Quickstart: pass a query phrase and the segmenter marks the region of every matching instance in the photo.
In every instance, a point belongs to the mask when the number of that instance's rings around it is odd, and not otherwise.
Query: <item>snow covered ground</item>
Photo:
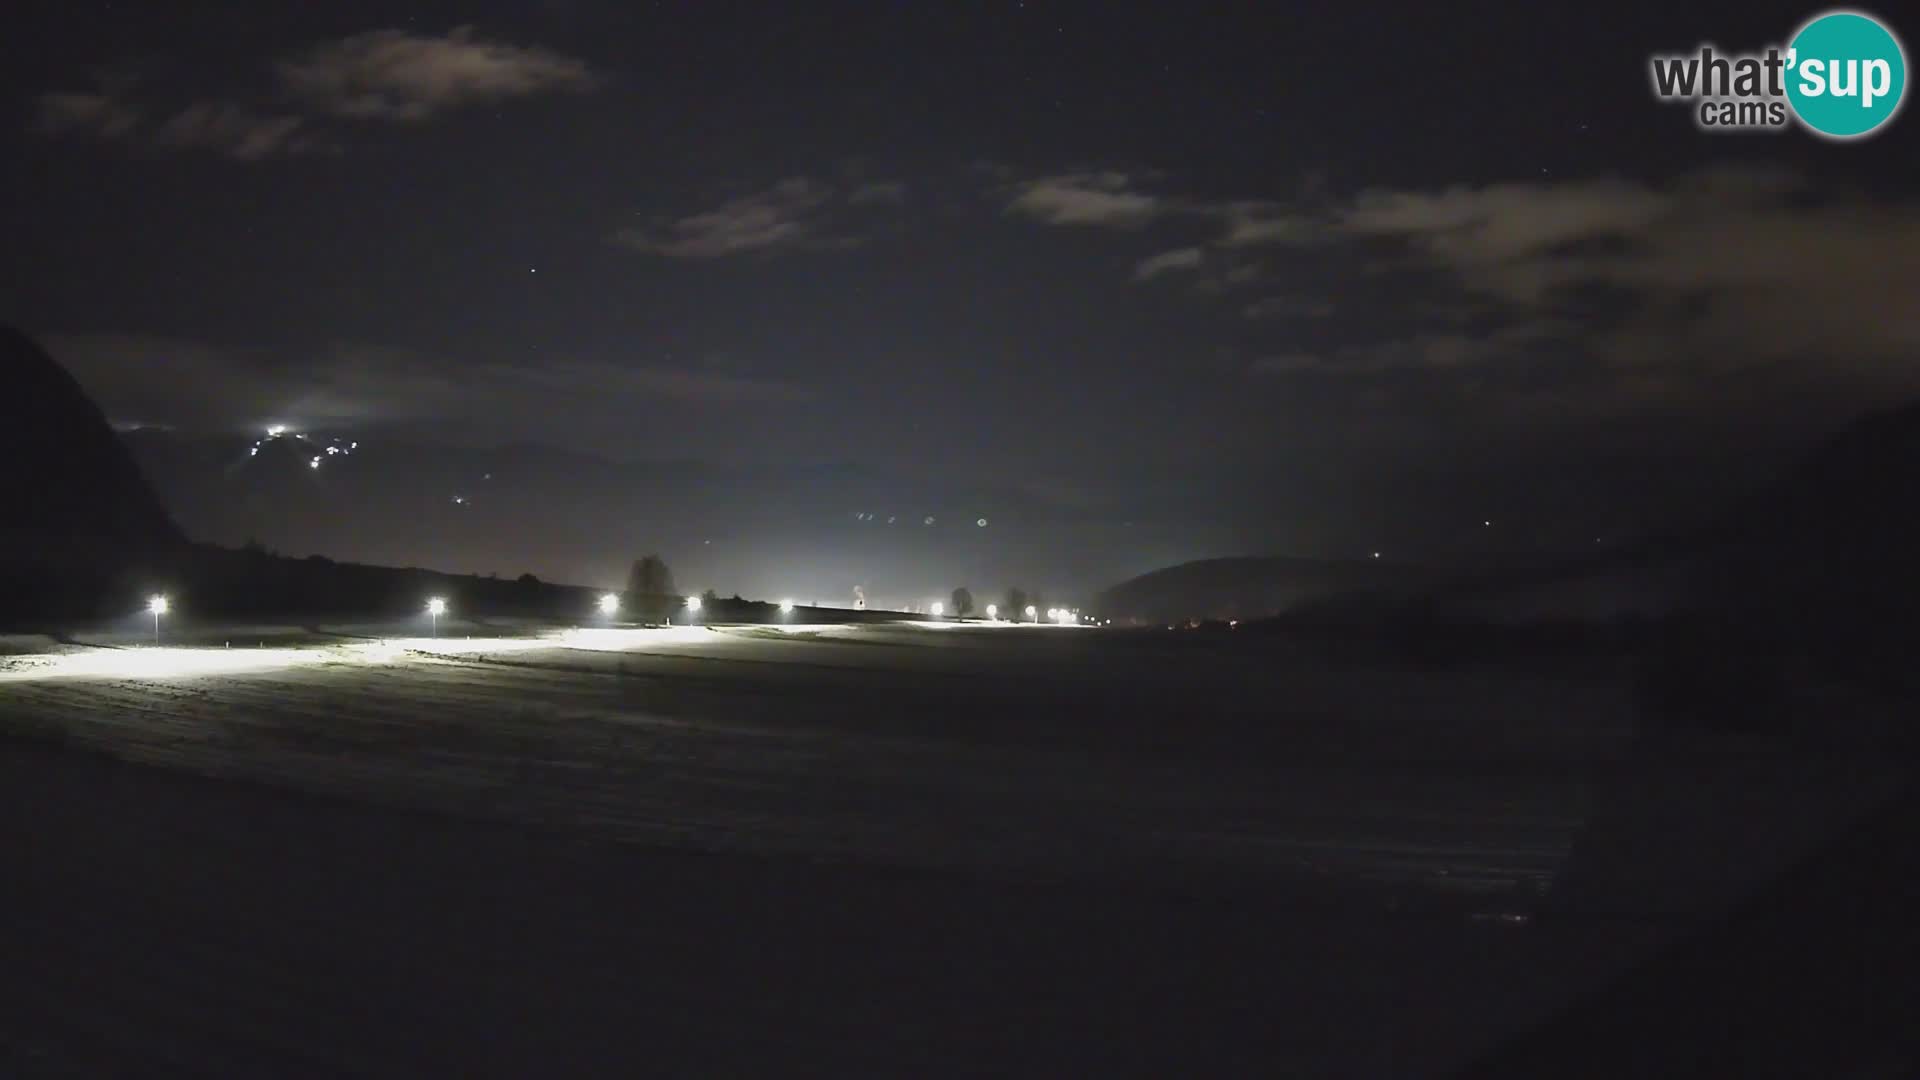
[[[34,889],[14,917],[42,922],[55,942],[113,925],[89,962],[120,996],[77,1036],[1,1027],[27,1056],[81,1055],[106,1032],[160,1024],[162,990],[199,965],[210,1007],[235,1011],[176,1050],[258,1063],[326,1044],[330,1073],[552,1064],[564,1041],[591,1064],[644,1061],[649,1043],[672,1042],[674,1069],[799,1065],[723,1043],[761,1037],[852,1069],[871,1051],[890,1068],[968,1072],[966,1053],[1022,1071],[1145,1065],[1204,1031],[1211,1048],[1179,1059],[1338,1075],[1416,1074],[1458,1064],[1647,953],[1681,924],[1673,920],[1535,921],[1596,805],[1621,806],[1621,776],[1632,773],[1630,697],[1620,671],[1386,670],[1335,666],[1277,644],[1065,629],[898,624],[881,626],[550,630],[493,638],[456,624],[427,639],[409,627],[206,628],[195,647],[143,648],[121,638],[13,639],[0,662],[0,730],[28,740],[4,757],[12,820],[45,822],[48,833],[4,853]],[[451,1039],[447,1009],[498,1022],[537,999],[620,1010],[626,1024],[582,1034],[578,1014],[491,1036],[502,1058],[456,1041],[398,1051],[394,1032],[412,1023]],[[331,969],[328,956],[401,966],[415,947],[451,972],[485,971],[486,993],[413,971],[402,999]],[[653,1012],[682,989],[704,1008],[743,999],[687,1029],[684,1002]],[[262,985],[305,1003],[262,1017]],[[247,958],[254,937],[281,960],[271,974]],[[262,1024],[272,1035],[242,1055],[231,1039]],[[380,1001],[378,1020],[354,1012],[354,994]],[[1038,1024],[1023,1044],[995,1026]],[[229,648],[233,635],[283,645]],[[62,999],[24,995],[42,1014]]]

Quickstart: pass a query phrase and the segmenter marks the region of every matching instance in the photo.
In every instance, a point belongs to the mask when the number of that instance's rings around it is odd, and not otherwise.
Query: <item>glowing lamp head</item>
[[[782,599],[779,603],[779,609],[782,614],[790,614],[794,609],[795,605],[794,600],[790,599]]]
[[[1036,607],[1032,605],[1028,605],[1025,609],[1024,614],[1030,618],[1035,617],[1037,613]]]
[[[156,615],[166,614],[170,608],[169,598],[164,595],[156,594],[149,598],[148,607],[149,612]]]
[[[702,607],[702,602],[700,597],[696,596],[687,596],[685,603],[686,609],[691,612],[699,612]]]
[[[610,616],[618,612],[620,602],[618,595],[613,593],[606,593],[598,599],[598,608],[601,614]]]
[[[998,615],[998,609],[996,604],[987,604],[985,611],[986,616],[990,619],[996,619]]]
[[[930,609],[931,614],[937,617],[944,615],[944,603],[936,601],[931,604]]]
[[[445,614],[447,610],[447,603],[444,598],[438,597],[434,597],[427,600],[426,611],[431,616],[440,616]]]

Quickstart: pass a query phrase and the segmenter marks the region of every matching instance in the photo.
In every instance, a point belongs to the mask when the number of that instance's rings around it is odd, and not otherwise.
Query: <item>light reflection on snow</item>
[[[91,648],[84,651],[0,657],[0,682],[32,681],[57,678],[154,679],[245,673],[330,664],[391,664],[558,649],[617,651],[674,644],[711,643],[725,639],[704,627],[675,627],[654,629],[581,628],[522,637],[410,637],[299,647],[248,648],[244,649],[171,647]]]

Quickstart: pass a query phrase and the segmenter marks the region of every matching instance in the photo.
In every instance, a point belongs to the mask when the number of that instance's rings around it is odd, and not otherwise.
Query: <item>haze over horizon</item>
[[[193,20],[108,4],[39,5],[18,20],[44,47],[8,66],[19,193],[0,210],[15,241],[0,257],[8,317],[37,334],[125,430],[191,534],[232,544],[251,534],[288,552],[603,583],[644,551],[661,551],[686,586],[843,599],[853,583],[906,595],[1015,585],[1085,592],[1158,565],[1243,552],[1434,561],[1615,542],[1729,500],[1852,415],[1920,395],[1920,206],[1910,131],[1841,146],[1799,134],[1709,137],[1648,95],[1646,55],[1710,40],[1741,48],[1778,40],[1809,13],[1802,7],[1632,5],[1481,21],[1456,12],[1410,13],[1391,37],[1364,8],[1297,15],[1279,35],[1257,13],[1201,19],[1135,6],[1014,2],[938,11],[835,3],[781,12],[570,1],[532,6],[211,6]],[[266,471],[245,454],[269,423],[364,443],[357,457]],[[1580,39],[1550,62],[1519,42]]]

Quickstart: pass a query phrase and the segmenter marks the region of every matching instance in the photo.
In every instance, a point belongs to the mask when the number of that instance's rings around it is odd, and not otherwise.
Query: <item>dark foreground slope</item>
[[[1920,934],[1912,924],[1912,899],[1920,890],[1920,790],[1910,788],[1905,795],[1721,920],[1496,1052],[1465,1074],[1475,1080],[1518,1080],[1537,1077],[1605,1078],[1698,1075],[1796,1078],[1820,1076],[1902,1077],[1920,1074],[1920,975]]]

